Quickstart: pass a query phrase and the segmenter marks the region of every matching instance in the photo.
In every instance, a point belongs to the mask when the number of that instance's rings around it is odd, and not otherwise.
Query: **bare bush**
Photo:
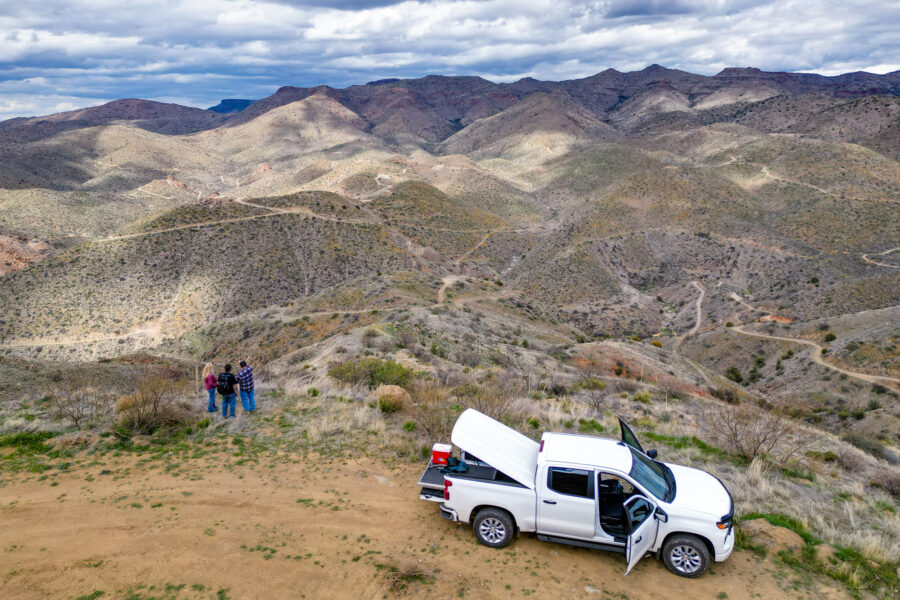
[[[97,390],[90,386],[84,377],[75,376],[67,378],[63,384],[50,398],[51,413],[54,417],[66,419],[74,424],[79,430],[88,429],[107,424],[113,415],[114,397],[107,392]]]
[[[856,472],[864,467],[866,460],[862,451],[842,445],[839,449],[837,454],[838,458],[838,462],[846,471]]]
[[[416,381],[410,387],[411,405],[409,413],[413,419],[430,438],[437,439],[448,439],[456,416],[455,412],[450,406],[448,400],[448,390],[437,381],[425,379]]]
[[[782,461],[786,461],[800,450],[799,446],[789,440],[793,433],[793,425],[789,418],[778,412],[764,410],[746,404],[734,406],[719,406],[710,411],[705,420],[710,436],[728,451],[751,460],[765,454],[775,457]]]
[[[491,373],[480,383],[473,381],[467,382],[454,388],[454,393],[461,405],[473,408],[493,418],[498,419],[511,415],[514,402],[517,398],[523,395],[525,391],[524,381],[516,371],[505,371],[498,373]]]
[[[896,499],[900,499],[900,471],[892,468],[882,468],[877,471],[871,481],[871,484],[884,490],[890,494]]]
[[[638,383],[630,379],[618,378],[612,382],[610,387],[611,391],[618,393],[619,392],[624,392],[631,393],[637,391],[640,387]]]
[[[133,393],[121,397],[116,404],[120,425],[134,433],[149,434],[161,427],[193,422],[196,416],[196,408],[184,399],[185,383],[149,375],[142,379]]]

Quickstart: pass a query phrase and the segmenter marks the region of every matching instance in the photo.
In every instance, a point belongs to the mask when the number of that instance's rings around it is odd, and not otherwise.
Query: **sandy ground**
[[[184,463],[173,459],[154,460],[129,454],[102,457],[42,482],[32,473],[7,482],[0,492],[0,599],[74,598],[103,590],[102,598],[216,598],[255,599],[338,598],[480,598],[719,599],[844,597],[840,589],[790,589],[796,576],[742,551],[697,581],[672,576],[659,561],[647,556],[627,578],[623,556],[545,543],[525,534],[503,551],[477,545],[469,529],[440,519],[436,505],[417,500],[418,466],[407,463],[393,467],[367,460],[320,460],[282,454],[272,460],[235,465],[228,446],[222,452]],[[390,568],[419,570],[426,581],[409,581],[405,589],[391,589]]]

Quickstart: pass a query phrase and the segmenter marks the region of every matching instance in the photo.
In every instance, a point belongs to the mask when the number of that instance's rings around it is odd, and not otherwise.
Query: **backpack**
[[[216,387],[219,394],[223,395],[234,394],[234,389],[232,381],[233,377],[232,373],[223,373],[219,374]]]

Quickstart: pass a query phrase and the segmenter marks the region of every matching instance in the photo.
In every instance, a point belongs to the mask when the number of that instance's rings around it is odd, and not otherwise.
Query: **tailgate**
[[[434,465],[430,461],[418,482],[420,489],[420,499],[438,502],[442,502],[444,499],[443,495],[444,487],[444,476],[441,472],[442,465]]]

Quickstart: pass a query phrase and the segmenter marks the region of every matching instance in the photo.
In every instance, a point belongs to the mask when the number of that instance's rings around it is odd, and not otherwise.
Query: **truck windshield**
[[[649,458],[642,453],[630,448],[633,456],[633,463],[629,475],[652,494],[661,500],[668,502],[674,497],[674,485],[670,485],[670,478],[667,467]]]

